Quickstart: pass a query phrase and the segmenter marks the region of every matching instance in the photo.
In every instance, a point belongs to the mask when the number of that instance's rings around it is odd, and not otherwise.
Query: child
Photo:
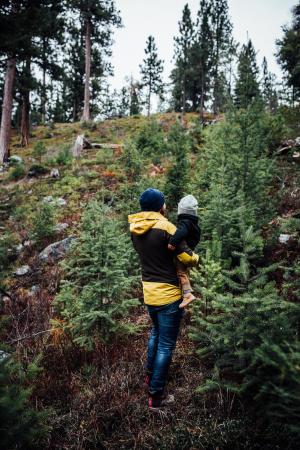
[[[181,199],[178,205],[178,216],[177,229],[174,235],[170,239],[168,246],[169,250],[175,250],[181,241],[185,240],[188,246],[193,250],[199,242],[201,232],[198,223],[197,209],[198,205],[196,198],[192,195],[187,195]],[[179,307],[183,308],[196,298],[193,296],[188,274],[188,268],[182,263],[178,261],[176,263],[177,267],[177,271],[182,288],[183,296],[183,300]]]

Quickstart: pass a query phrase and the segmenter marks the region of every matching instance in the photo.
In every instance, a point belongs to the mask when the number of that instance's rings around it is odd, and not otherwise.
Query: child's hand
[[[171,244],[168,244],[168,249],[172,251],[173,251],[177,248]]]

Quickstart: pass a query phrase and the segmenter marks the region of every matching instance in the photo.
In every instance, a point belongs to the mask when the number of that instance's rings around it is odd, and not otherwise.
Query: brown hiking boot
[[[161,395],[153,394],[154,395],[149,394],[148,404],[149,410],[153,411],[157,411],[161,410],[175,402],[175,398],[174,395],[170,394],[159,394]]]

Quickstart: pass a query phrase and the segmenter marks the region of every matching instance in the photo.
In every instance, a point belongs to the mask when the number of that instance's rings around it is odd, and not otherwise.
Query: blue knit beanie
[[[148,189],[144,191],[141,195],[139,200],[140,202],[141,210],[144,211],[151,211],[158,212],[163,206],[165,202],[165,200],[164,196],[162,192],[156,189],[152,188],[148,188]]]

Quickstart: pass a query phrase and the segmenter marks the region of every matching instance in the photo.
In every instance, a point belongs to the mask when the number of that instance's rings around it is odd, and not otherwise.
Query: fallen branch
[[[41,334],[42,334],[53,331],[51,330],[53,329],[50,329],[46,330],[40,331],[31,335],[27,335],[20,338],[14,339],[8,342],[5,342],[6,345],[10,345],[17,342],[30,338],[35,337]]]

